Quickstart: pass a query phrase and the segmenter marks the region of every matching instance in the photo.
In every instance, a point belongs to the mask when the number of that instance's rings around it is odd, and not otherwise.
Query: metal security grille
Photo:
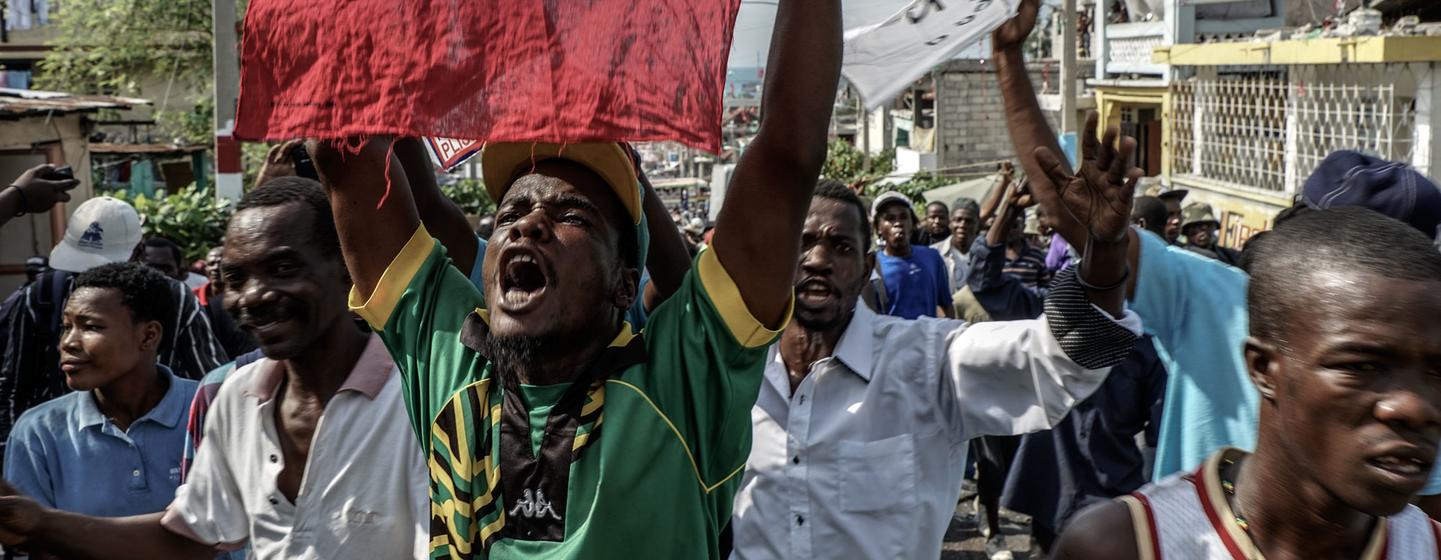
[[[1307,175],[1329,154],[1340,149],[1353,149],[1388,159],[1410,161],[1412,153],[1415,115],[1411,95],[1398,95],[1396,85],[1382,80],[1361,84],[1289,81],[1265,78],[1193,80],[1172,84],[1171,138],[1173,143],[1172,173],[1271,191],[1294,192]]]

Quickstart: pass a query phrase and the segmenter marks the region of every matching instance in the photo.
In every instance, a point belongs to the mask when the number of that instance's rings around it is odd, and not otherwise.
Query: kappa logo
[[[525,489],[521,498],[510,511],[509,515],[534,519],[548,516],[558,522],[562,519],[557,515],[550,502],[545,498],[543,490],[536,489],[533,494],[531,489]]]
[[[103,249],[103,228],[99,222],[92,222],[82,235],[78,242],[79,247],[94,249]]]

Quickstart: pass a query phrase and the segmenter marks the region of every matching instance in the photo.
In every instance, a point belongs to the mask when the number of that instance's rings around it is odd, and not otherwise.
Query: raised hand
[[[993,50],[999,51],[1019,47],[1024,43],[1034,29],[1038,15],[1040,0],[1022,0],[1014,17],[996,29],[992,35]]]
[[[294,147],[302,144],[304,140],[290,140],[274,146],[269,150],[256,180],[255,186],[263,185],[271,179],[296,175],[295,163],[290,155]]]
[[[11,184],[22,193],[25,207],[20,210],[26,213],[40,213],[48,211],[57,203],[70,201],[71,197],[68,191],[76,187],[80,182],[70,174],[63,173],[53,164],[42,164],[26,171]]]
[[[1043,181],[1034,182],[1032,192],[1057,224],[1056,228],[1073,246],[1084,247],[1093,242],[1118,243],[1126,239],[1136,183],[1144,174],[1143,170],[1128,165],[1137,145],[1133,138],[1120,136],[1118,127],[1109,127],[1101,140],[1095,136],[1099,116],[1092,111],[1082,132],[1082,157],[1079,171],[1072,175],[1057,154],[1043,146],[1036,147],[1033,152],[1039,166],[1045,173],[1051,184],[1042,186]]]

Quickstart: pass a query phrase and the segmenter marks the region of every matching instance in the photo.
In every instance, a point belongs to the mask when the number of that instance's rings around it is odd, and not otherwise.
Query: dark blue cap
[[[1441,190],[1430,180],[1405,163],[1389,161],[1350,150],[1342,150],[1330,154],[1306,181],[1303,188],[1303,200],[1310,208],[1321,209],[1354,206],[1365,207],[1409,224],[1431,237],[1438,237],[1438,227],[1441,223]]]

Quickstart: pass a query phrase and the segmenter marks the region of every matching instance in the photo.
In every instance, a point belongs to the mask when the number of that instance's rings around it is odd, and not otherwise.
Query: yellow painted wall
[[[1243,190],[1202,180],[1198,181],[1185,177],[1175,177],[1172,182],[1175,188],[1187,189],[1189,193],[1184,201],[1186,205],[1197,202],[1210,204],[1216,217],[1221,222],[1220,243],[1224,246],[1240,249],[1253,234],[1273,228],[1275,215],[1292,204],[1288,195],[1254,192],[1248,189]]]

